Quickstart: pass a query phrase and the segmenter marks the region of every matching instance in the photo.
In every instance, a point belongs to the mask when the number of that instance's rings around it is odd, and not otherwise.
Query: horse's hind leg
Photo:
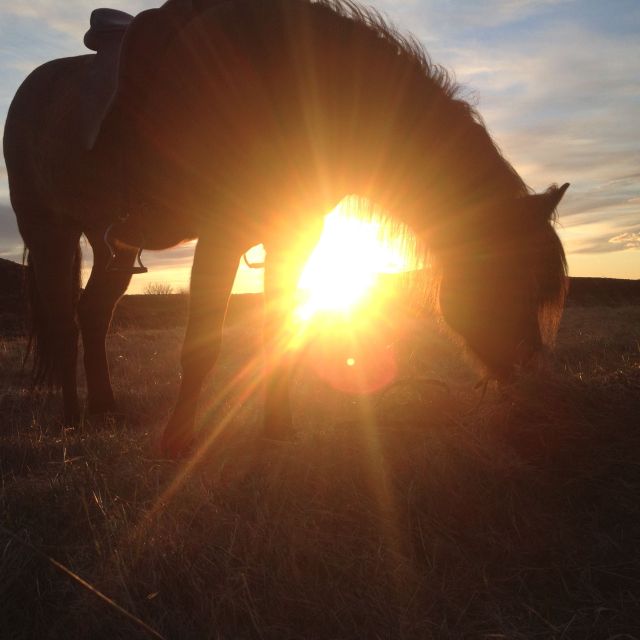
[[[20,229],[28,249],[29,287],[31,301],[32,345],[34,356],[34,371],[36,383],[48,383],[62,388],[65,422],[70,425],[78,416],[77,383],[76,379],[78,330],[75,316],[80,284],[80,273],[81,259],[79,247],[80,230],[56,226],[22,223]]]
[[[131,278],[130,270],[135,260],[136,250],[131,248],[118,249],[112,266],[116,269],[107,271],[107,266],[110,256],[102,235],[89,232],[87,237],[93,249],[94,259],[91,274],[78,305],[78,311],[84,351],[84,363],[88,394],[88,413],[94,414],[106,413],[115,411],[116,407],[110,380],[105,341],[115,306],[126,290]]]

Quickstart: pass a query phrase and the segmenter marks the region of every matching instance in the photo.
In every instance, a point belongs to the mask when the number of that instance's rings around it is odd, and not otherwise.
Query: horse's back
[[[394,172],[400,175],[412,160],[395,153],[397,140],[408,137],[423,103],[422,94],[413,96],[414,89],[434,84],[421,69],[419,60],[408,52],[403,57],[390,29],[388,34],[375,26],[375,14],[363,18],[346,3],[335,11],[331,3],[312,3],[299,0],[276,0],[266,3],[255,0],[241,0],[216,4],[188,23],[158,58],[155,77],[159,80],[143,110],[145,125],[174,157],[188,157],[194,167],[208,166],[217,179],[202,185],[216,188],[202,195],[195,188],[186,190],[200,201],[209,202],[219,193],[232,194],[232,201],[249,210],[304,210],[334,206],[345,193],[365,190],[372,181],[372,173]],[[152,168],[156,157],[137,165]],[[174,184],[164,179],[158,189]]]
[[[52,212],[67,212],[74,218],[73,212],[69,211],[69,196],[78,188],[78,182],[95,172],[87,160],[87,154],[82,145],[81,133],[82,113],[81,96],[83,79],[93,55],[87,55],[53,60],[42,65],[30,73],[19,88],[10,106],[5,127],[3,143],[12,203],[19,222],[33,222],[24,217],[42,215],[37,212],[47,208],[49,216]]]
[[[30,73],[20,86],[10,106],[7,117],[4,136],[4,152],[10,171],[23,162],[30,146],[34,144],[41,144],[45,136],[50,137],[52,132],[56,130],[61,133],[58,126],[63,125],[65,132],[72,129],[71,125],[79,113],[79,100],[81,80],[87,64],[92,56],[79,56],[52,60],[38,67]]]

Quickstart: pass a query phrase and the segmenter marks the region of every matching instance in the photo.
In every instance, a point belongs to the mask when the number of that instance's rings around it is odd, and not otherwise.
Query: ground
[[[293,394],[298,441],[279,445],[260,439],[260,399],[243,393],[259,373],[256,364],[244,368],[258,353],[260,326],[251,308],[236,313],[226,335],[222,360],[203,397],[201,439],[210,446],[194,464],[159,460],[155,444],[176,392],[184,305],[176,296],[172,312],[147,314],[143,323],[132,307],[121,312],[109,341],[113,378],[124,417],[63,430],[56,419],[60,399],[30,392],[19,367],[25,339],[15,332],[1,340],[0,401],[0,635],[4,638],[147,638],[149,633],[56,568],[41,553],[60,562],[166,638],[514,638],[637,639],[640,622],[640,306],[570,306],[565,313],[552,362],[544,375],[525,377],[509,389],[475,390],[478,371],[434,318],[406,317],[394,346],[398,367],[397,383],[364,398],[332,389],[308,357],[299,370]]]

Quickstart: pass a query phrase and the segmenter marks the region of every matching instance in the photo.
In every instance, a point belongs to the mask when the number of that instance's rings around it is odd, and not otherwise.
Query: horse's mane
[[[319,6],[368,30],[406,60],[407,64],[412,65],[426,79],[448,106],[447,112],[451,120],[450,124],[465,129],[465,153],[472,156],[476,150],[483,153],[484,170],[500,177],[500,185],[504,190],[502,194],[517,197],[527,195],[532,192],[505,157],[489,133],[482,117],[473,104],[465,98],[466,88],[455,80],[454,74],[440,64],[435,63],[418,39],[410,33],[401,31],[391,21],[375,8],[362,5],[354,0],[311,0],[311,4]]]
[[[407,57],[420,67],[424,75],[436,83],[446,96],[452,99],[458,97],[461,87],[446,68],[433,62],[421,43],[411,33],[403,33],[394,25],[379,11],[373,7],[361,5],[353,0],[312,0],[313,4],[325,7],[335,14],[356,22],[370,29],[381,39],[396,49],[398,53]]]
[[[475,167],[476,182],[471,195],[481,199],[516,199],[531,195],[532,191],[504,156],[488,131],[483,119],[473,104],[464,98],[465,89],[446,68],[433,62],[421,43],[412,34],[401,32],[379,11],[371,7],[366,7],[353,0],[312,0],[312,4],[322,7],[370,31],[414,67],[435,89],[447,104],[448,125],[464,131],[464,155],[468,158],[483,158]],[[544,245],[538,258],[540,264],[529,264],[538,311],[540,330],[545,342],[550,343],[555,337],[567,287],[567,264],[562,244],[550,226],[556,221],[557,213],[552,211],[544,233]],[[414,263],[417,267],[432,264],[433,256],[417,247],[414,240],[408,238],[408,231],[389,220],[387,233],[401,233],[404,237],[404,244],[413,255]],[[432,269],[429,283],[426,288],[427,299],[436,306],[440,281],[439,269]],[[511,219],[505,222],[514,229],[514,237],[524,237],[526,243],[529,221],[523,219],[515,222]],[[424,295],[424,281],[415,287],[416,279],[410,278],[413,287]],[[361,201],[358,206],[366,211],[367,203]]]

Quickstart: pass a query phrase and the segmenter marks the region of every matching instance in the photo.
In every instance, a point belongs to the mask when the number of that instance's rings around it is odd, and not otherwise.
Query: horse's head
[[[463,337],[469,347],[486,366],[491,376],[504,380],[510,378],[518,368],[532,364],[546,343],[553,339],[563,302],[566,285],[566,261],[561,243],[553,227],[553,214],[569,184],[559,188],[554,186],[542,194],[526,196],[501,203],[477,218],[468,240],[443,260],[440,290],[440,308],[447,323]]]

